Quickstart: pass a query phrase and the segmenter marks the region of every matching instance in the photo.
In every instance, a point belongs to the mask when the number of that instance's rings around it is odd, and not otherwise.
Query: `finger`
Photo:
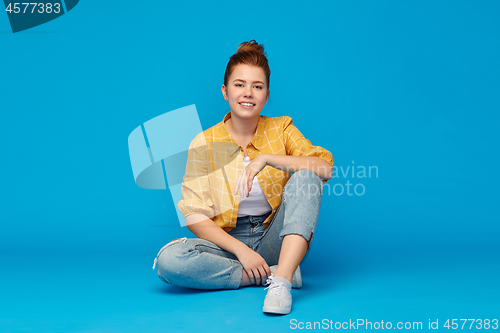
[[[244,197],[244,193],[242,191],[242,184],[246,178],[246,169],[243,169],[239,176],[237,182],[236,190],[240,192],[239,193],[241,197]]]
[[[253,183],[253,177],[249,177],[248,182],[247,180],[247,185],[250,193]]]
[[[260,285],[264,285],[267,279],[267,275],[265,270],[264,267],[260,267],[259,270],[261,279],[260,280]]]
[[[250,193],[252,187],[253,177],[252,175],[249,175],[246,182],[246,185],[248,193]]]
[[[235,189],[236,189],[236,193],[239,193],[241,198],[242,196],[243,198],[243,192],[241,190],[241,182],[243,179],[243,173],[241,173],[236,182]]]
[[[242,184],[245,178],[245,172],[243,171],[238,180],[237,183],[236,187],[237,191],[242,199],[245,197],[243,190]]]
[[[247,273],[251,284],[255,284],[255,278],[253,273],[252,270],[247,270]]]
[[[244,198],[245,196],[245,192],[244,194],[242,183],[244,178],[243,175],[238,184],[238,190],[241,198]]]
[[[257,269],[254,269],[255,283],[256,285],[260,285],[262,284],[262,280],[261,275],[259,269],[255,268]]]
[[[241,186],[242,182],[243,177],[238,183],[238,190],[241,198],[244,198],[244,194],[242,184]]]
[[[243,189],[244,193],[244,196],[247,197],[248,197],[248,191],[245,180],[242,180],[241,185]],[[247,175],[246,177],[243,179],[246,179]]]
[[[247,184],[248,182],[248,175],[247,175],[244,180],[243,183],[243,184],[246,194],[247,197],[249,193]]]
[[[271,274],[271,270],[269,266],[268,267],[267,262],[263,267],[266,273],[266,275],[268,278]]]
[[[234,195],[237,195],[239,190],[239,185],[241,181],[243,172],[241,173],[240,174],[236,182],[235,186]],[[241,193],[240,194],[241,196]]]

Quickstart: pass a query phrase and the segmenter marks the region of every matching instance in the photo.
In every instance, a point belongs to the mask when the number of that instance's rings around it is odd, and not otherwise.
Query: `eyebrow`
[[[235,79],[233,82],[239,81],[247,83],[246,82],[246,81],[241,79]],[[255,81],[252,83],[259,83],[264,84],[264,82],[260,81]]]

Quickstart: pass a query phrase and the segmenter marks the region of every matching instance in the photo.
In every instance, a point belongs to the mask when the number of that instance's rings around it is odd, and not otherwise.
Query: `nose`
[[[244,96],[247,97],[252,97],[252,87],[249,85],[247,85],[244,92]]]

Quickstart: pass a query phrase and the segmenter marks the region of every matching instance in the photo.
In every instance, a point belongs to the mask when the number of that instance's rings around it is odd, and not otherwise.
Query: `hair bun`
[[[260,44],[259,44],[254,40],[249,40],[251,41],[241,43],[238,47],[236,53],[252,51],[254,51],[261,54],[266,55],[265,51],[264,50],[264,46]]]
[[[233,70],[237,65],[242,64],[259,67],[264,71],[266,77],[266,81],[267,89],[269,89],[270,81],[270,76],[271,72],[269,66],[267,57],[264,51],[264,47],[262,44],[258,44],[255,40],[251,40],[246,42],[241,43],[238,47],[235,54],[232,55],[229,59],[224,76],[224,84],[227,88],[229,78],[233,72]]]

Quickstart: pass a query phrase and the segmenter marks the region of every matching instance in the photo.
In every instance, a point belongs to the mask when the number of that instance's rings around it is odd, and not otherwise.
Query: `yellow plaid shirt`
[[[234,140],[228,132],[224,122],[231,117],[230,111],[220,123],[197,135],[190,144],[186,169],[182,184],[182,194],[183,198],[178,204],[179,211],[186,217],[192,214],[204,214],[227,232],[236,226],[240,195],[233,196],[234,186],[244,166],[244,150]],[[333,166],[333,157],[329,151],[321,147],[312,145],[292,123],[292,118],[286,116],[278,117],[268,117],[260,115],[255,136],[246,148],[251,161],[260,154],[274,154],[298,156],[316,156],[323,159]],[[263,223],[266,228],[272,220],[281,202],[284,187],[290,177],[289,173],[266,165],[256,176],[269,203],[272,208],[272,213]]]

